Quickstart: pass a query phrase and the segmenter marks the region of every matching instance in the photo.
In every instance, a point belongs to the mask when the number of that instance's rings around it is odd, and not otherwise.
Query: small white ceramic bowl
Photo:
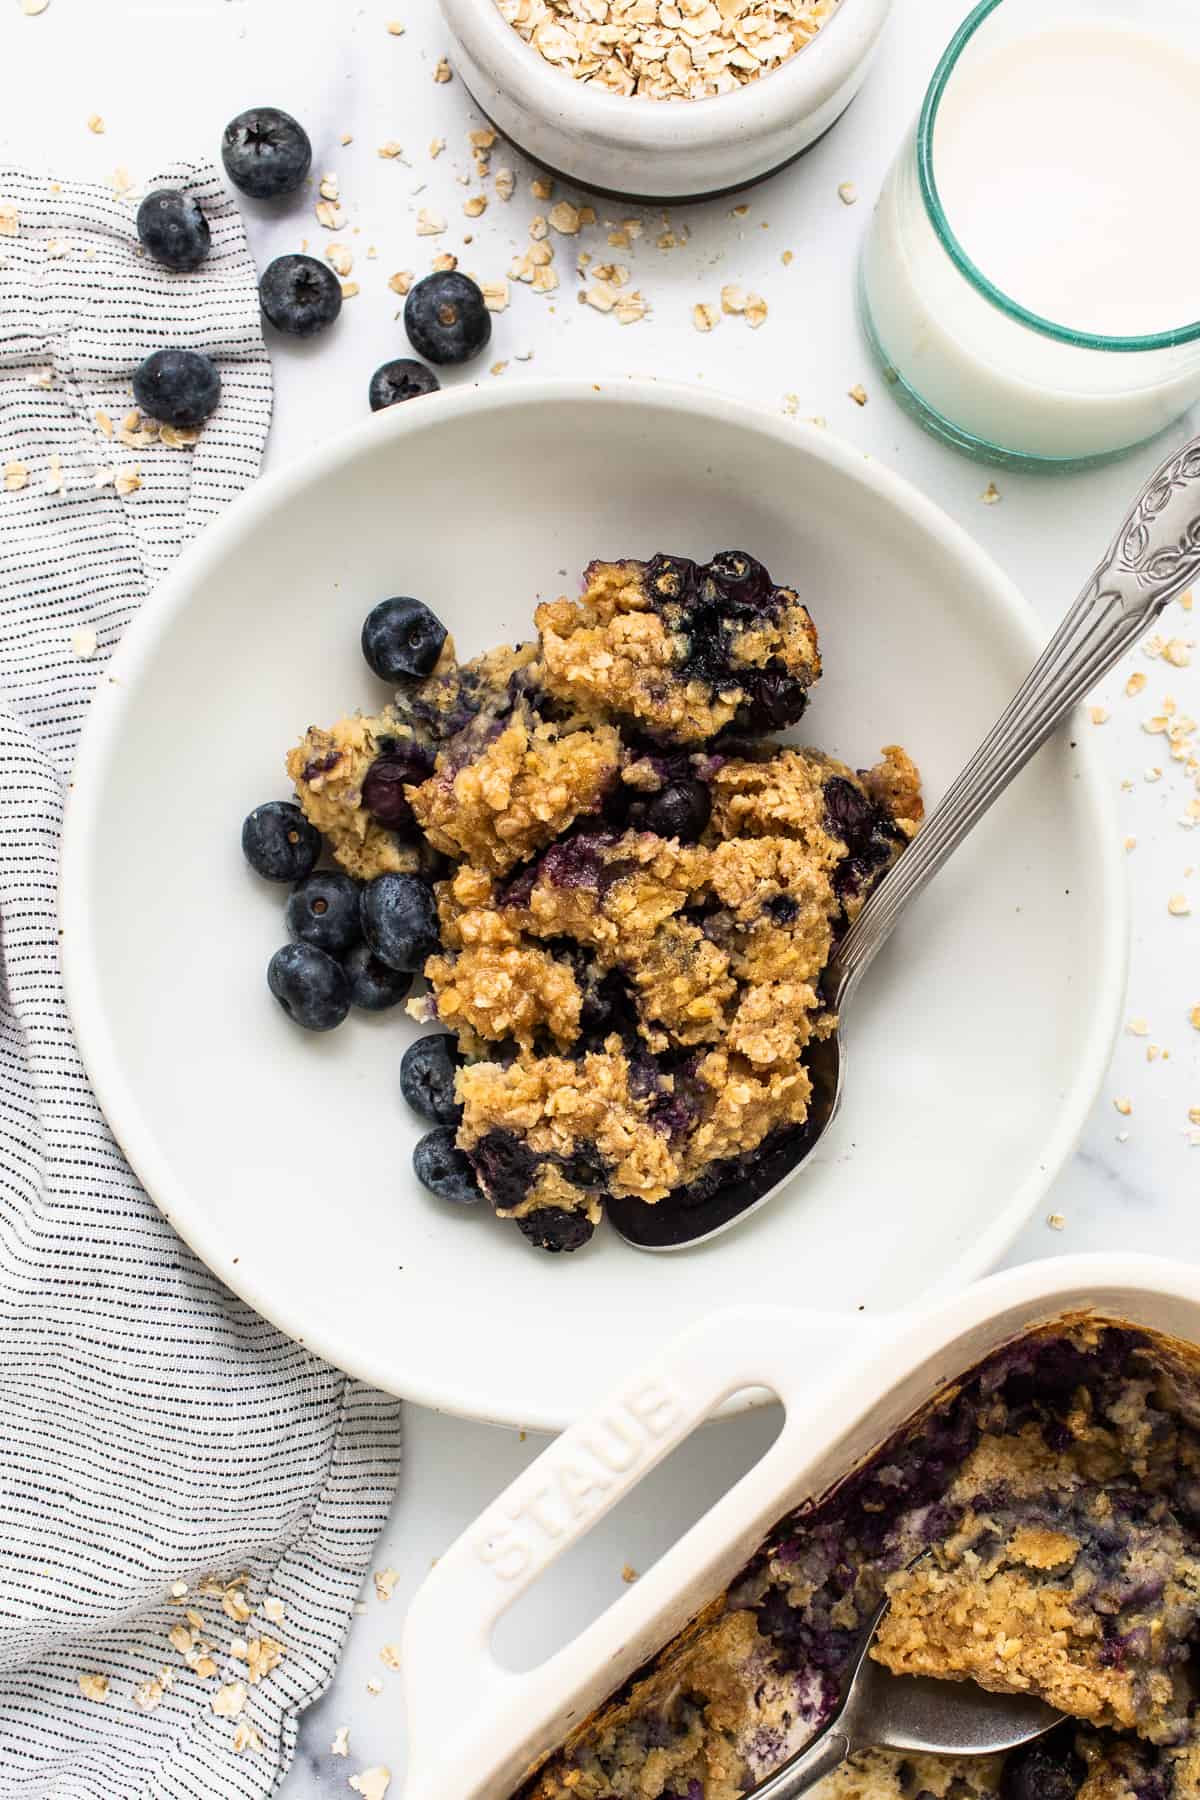
[[[542,166],[588,188],[620,198],[658,203],[701,199],[740,188],[782,167],[809,147],[834,124],[858,92],[892,0],[844,0],[810,45],[770,74],[727,95],[696,101],[661,101],[616,96],[591,83],[580,82],[545,61],[504,19],[493,0],[440,0],[457,69],[480,109],[504,135]]]

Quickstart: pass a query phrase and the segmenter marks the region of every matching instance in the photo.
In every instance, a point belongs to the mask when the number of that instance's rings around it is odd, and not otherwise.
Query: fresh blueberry
[[[707,784],[697,779],[689,778],[669,784],[650,800],[645,810],[645,827],[661,837],[688,842],[697,840],[708,824],[712,808],[711,794]]]
[[[431,889],[416,876],[387,872],[367,883],[360,893],[360,911],[363,934],[373,953],[391,968],[414,973],[420,972],[427,957],[436,950],[438,943],[438,922],[436,906]]]
[[[407,1050],[402,1060],[400,1078],[403,1096],[413,1110],[440,1125],[455,1126],[462,1120],[463,1108],[455,1098],[455,1082],[458,1066],[453,1038],[446,1034],[435,1033],[416,1040]]]
[[[428,676],[437,663],[446,639],[446,630],[431,610],[419,600],[398,596],[379,602],[367,616],[362,629],[361,644],[364,657],[374,673],[385,681],[396,682]]]
[[[285,912],[287,928],[293,938],[312,945],[334,956],[341,956],[360,940],[359,885],[347,874],[330,871],[316,871],[299,884],[289,896]]]
[[[480,1200],[481,1194],[468,1156],[456,1146],[454,1128],[440,1125],[419,1140],[413,1151],[413,1168],[418,1180],[437,1197],[462,1205],[472,1205]]]
[[[295,119],[285,112],[271,107],[260,107],[241,113],[227,125],[222,136],[221,153],[226,173],[232,183],[244,193],[255,198],[272,198],[293,192],[302,185],[311,168],[312,150],[308,135]]]
[[[139,239],[154,260],[174,271],[187,272],[196,269],[209,254],[211,238],[207,218],[194,198],[176,189],[161,189],[148,194],[141,202],[137,214],[136,227]]]
[[[275,953],[268,967],[267,979],[270,990],[288,1017],[307,1030],[321,1032],[335,1028],[343,1022],[351,1005],[350,981],[340,963],[324,951],[305,943],[290,943]]]
[[[465,275],[454,270],[428,275],[413,286],[406,300],[404,316],[405,330],[418,355],[435,364],[455,364],[464,362],[481,352],[490,340],[492,328],[491,317],[478,284]]]
[[[180,428],[198,427],[216,411],[221,396],[221,378],[216,366],[208,356],[194,350],[170,348],[154,352],[141,363],[134,373],[132,383],[134,396],[142,412],[163,423]]]
[[[1067,1726],[1041,1739],[1011,1752],[1006,1761],[1000,1779],[1000,1800],[1074,1800],[1087,1775],[1086,1765],[1076,1753],[1073,1744],[1073,1727]]]
[[[243,823],[241,839],[244,856],[258,874],[268,880],[292,883],[303,880],[313,871],[321,850],[321,836],[305,817],[299,806],[291,802],[273,801],[260,806],[250,813]]]
[[[342,293],[339,280],[329,266],[308,255],[291,253],[275,258],[262,274],[259,284],[260,304],[269,322],[281,332],[302,337],[312,336],[326,328],[338,317],[342,306]]]
[[[362,803],[371,816],[387,828],[400,831],[414,828],[412,809],[405,792],[406,785],[419,785],[432,773],[433,757],[417,744],[400,743],[395,750],[379,756],[369,768],[362,784]]]
[[[441,384],[433,371],[414,359],[400,358],[384,363],[374,372],[369,385],[369,403],[372,411],[382,410],[405,401],[438,391]]]
[[[573,1252],[586,1244],[594,1234],[594,1226],[584,1213],[557,1207],[539,1208],[516,1220],[519,1229],[535,1247],[551,1253]]]
[[[351,1005],[365,1011],[378,1012],[390,1009],[408,996],[412,983],[412,973],[392,969],[375,957],[366,944],[361,942],[354,945],[342,960],[350,985]]]

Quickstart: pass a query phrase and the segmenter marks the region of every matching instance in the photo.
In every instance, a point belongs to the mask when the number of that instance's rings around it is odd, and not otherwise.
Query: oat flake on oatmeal
[[[550,64],[576,80],[591,82],[615,94],[663,100],[707,98],[726,93],[768,74],[806,47],[837,8],[838,0],[495,0],[502,17]]]

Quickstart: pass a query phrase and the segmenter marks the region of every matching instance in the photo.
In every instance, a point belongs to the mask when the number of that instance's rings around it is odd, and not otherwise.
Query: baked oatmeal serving
[[[407,1001],[411,1016],[445,1029],[410,1046],[401,1071],[404,1097],[435,1125],[413,1157],[419,1179],[447,1201],[486,1199],[541,1249],[574,1251],[591,1237],[608,1201],[696,1206],[734,1183],[764,1192],[799,1153],[811,1091],[807,1054],[835,1025],[820,989],[837,938],[917,829],[923,812],[917,768],[894,744],[865,772],[778,737],[800,720],[821,667],[815,626],[802,598],[743,552],[723,552],[704,565],[676,556],[590,565],[580,595],[538,605],[535,639],[460,663],[444,627],[419,600],[384,600],[362,629],[366,661],[396,692],[378,712],[311,727],[286,759],[297,801],[262,806],[245,821],[243,847],[259,873],[296,883],[287,906],[293,941],[271,961],[270,988],[293,1020],[319,1030],[340,1023],[353,1004],[379,1008],[400,1002],[421,973],[429,991]]]
[[[968,1373],[833,1491],[782,1520],[732,1587],[529,1778],[518,1800],[740,1800],[829,1721],[861,1636],[885,1595],[891,1599],[872,1654],[895,1674],[975,1681],[993,1690],[1036,1693],[1069,1717],[1049,1736],[1002,1757],[952,1759],[878,1752],[855,1758],[812,1790],[819,1800],[1196,1800],[1200,1793],[1200,1353],[1099,1317],[1080,1316],[1036,1330]]]

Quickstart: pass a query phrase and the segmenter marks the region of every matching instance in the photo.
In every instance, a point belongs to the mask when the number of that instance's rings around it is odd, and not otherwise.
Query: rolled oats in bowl
[[[494,0],[502,16],[547,63],[575,79],[625,97],[635,96],[657,100],[702,99],[727,94],[772,72],[808,46],[839,5],[839,0]]]

